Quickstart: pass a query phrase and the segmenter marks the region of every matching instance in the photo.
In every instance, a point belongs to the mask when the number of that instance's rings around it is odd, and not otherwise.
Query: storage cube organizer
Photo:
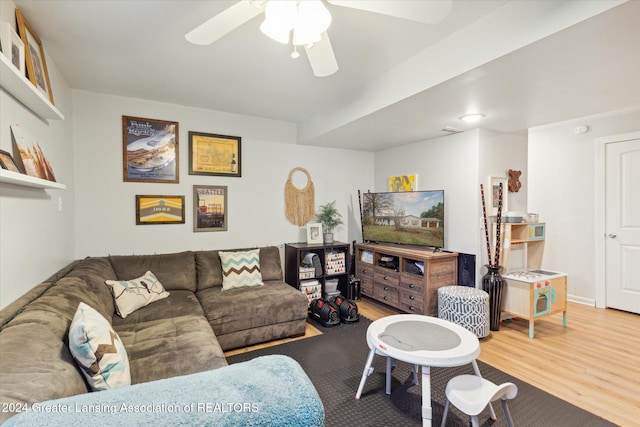
[[[477,288],[462,286],[445,286],[438,289],[438,317],[442,319],[450,321],[463,327],[474,333],[479,339],[489,335],[489,296],[487,292]]]

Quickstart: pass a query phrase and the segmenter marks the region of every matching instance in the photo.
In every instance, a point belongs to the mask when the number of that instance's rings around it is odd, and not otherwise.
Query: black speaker
[[[359,321],[358,310],[357,306],[355,302],[347,299],[340,295],[333,300],[334,304],[338,307],[340,319],[342,323],[353,323]]]
[[[314,319],[326,327],[336,326],[340,324],[340,316],[338,307],[332,302],[325,299],[313,299],[309,307],[309,316]]]

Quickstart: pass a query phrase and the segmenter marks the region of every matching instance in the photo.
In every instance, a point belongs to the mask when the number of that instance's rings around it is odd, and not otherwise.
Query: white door
[[[606,306],[636,313],[640,313],[640,139],[630,139],[625,141],[607,143],[605,150],[605,212],[606,290]]]

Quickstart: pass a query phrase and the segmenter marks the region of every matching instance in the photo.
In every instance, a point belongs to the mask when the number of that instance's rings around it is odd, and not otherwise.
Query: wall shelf
[[[24,76],[14,67],[4,54],[0,53],[0,86],[38,116],[43,119],[65,120],[63,114]]]
[[[5,183],[35,188],[50,189],[66,189],[66,185],[60,183],[54,182],[7,170],[3,169],[0,169],[0,182]]]

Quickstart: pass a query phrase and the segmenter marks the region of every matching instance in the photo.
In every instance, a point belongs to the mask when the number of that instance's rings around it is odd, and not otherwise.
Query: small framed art
[[[489,191],[487,197],[490,199],[488,200],[491,211],[491,215],[497,215],[498,211],[499,198],[500,192],[500,184],[502,184],[502,212],[504,215],[508,211],[507,200],[508,191],[507,186],[507,177],[489,176]]]
[[[7,151],[0,150],[0,166],[4,169],[18,173],[23,173],[18,166],[14,160],[10,153],[6,152]]]
[[[136,195],[136,225],[163,224],[185,224],[185,196],[141,195]]]
[[[179,158],[178,137],[179,133],[178,122],[134,117],[122,116],[123,148],[123,182],[179,183]]]
[[[307,244],[323,244],[323,231],[321,223],[310,223],[306,225],[307,229]]]
[[[241,177],[241,137],[210,134],[189,131],[189,175],[203,175],[237,177]]]
[[[194,195],[193,201],[194,207],[194,232],[219,231],[227,231],[227,186],[211,186],[193,185]]]
[[[36,87],[42,93],[50,100],[51,104],[55,104],[48,73],[43,45],[37,34],[25,18],[20,10],[16,8],[16,18],[20,36],[25,48],[25,52],[27,77]]]
[[[2,22],[0,25],[0,40],[2,47],[2,51],[5,56],[18,71],[24,76],[25,74],[25,50],[23,41],[21,40],[19,36],[7,22]]]

